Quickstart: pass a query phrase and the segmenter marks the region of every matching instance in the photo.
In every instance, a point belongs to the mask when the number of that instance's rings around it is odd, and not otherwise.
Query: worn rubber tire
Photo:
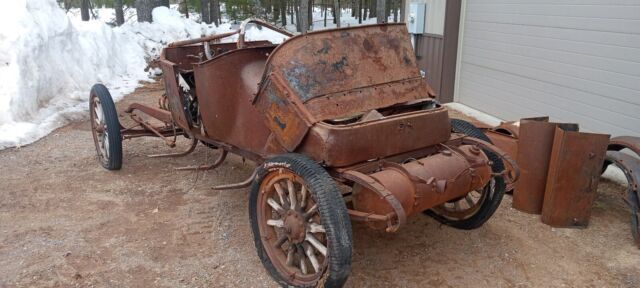
[[[431,210],[423,212],[441,223],[458,229],[467,230],[472,230],[480,227],[490,219],[500,205],[505,193],[506,186],[503,178],[498,176],[494,176],[494,191],[488,195],[477,212],[469,218],[461,220],[452,220],[438,214]],[[460,133],[491,143],[490,139],[479,129],[469,122],[459,119],[451,119],[452,132]],[[504,168],[504,164],[500,158],[495,154],[487,150],[483,150],[490,160],[493,162],[492,167],[492,172],[501,172]]]
[[[350,220],[344,200],[334,181],[323,167],[304,155],[291,153],[277,156],[266,161],[258,168],[257,176],[251,186],[249,204],[249,211],[254,241],[258,255],[266,269],[274,280],[284,287],[294,286],[278,273],[264,249],[259,230],[259,224],[257,218],[257,203],[260,184],[267,173],[276,169],[288,169],[302,178],[316,201],[322,224],[325,228],[328,241],[328,269],[315,286],[334,287],[342,287],[348,278],[351,269],[352,247],[352,232]]]
[[[90,94],[90,109],[93,109],[93,103],[92,98],[96,97],[99,99],[104,117],[104,121],[106,125],[106,130],[108,135],[107,140],[109,143],[108,152],[109,154],[108,161],[100,161],[101,165],[108,170],[119,170],[122,166],[122,145],[121,126],[119,122],[117,111],[111,95],[107,88],[102,84],[95,84],[92,88]],[[91,110],[90,113],[94,113]]]

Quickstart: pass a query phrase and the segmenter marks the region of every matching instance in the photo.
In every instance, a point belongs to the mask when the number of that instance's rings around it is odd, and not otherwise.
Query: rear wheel
[[[99,162],[105,168],[109,170],[119,170],[122,165],[122,140],[120,128],[121,128],[114,102],[107,88],[101,84],[97,84],[92,87],[90,94],[90,117],[93,137]]]
[[[327,287],[342,287],[350,273],[352,246],[352,235],[350,221],[344,201],[334,181],[322,167],[305,156],[297,154],[287,154],[272,158],[259,167],[258,175],[252,186],[250,196],[250,216],[255,245],[259,256],[265,268],[278,283],[283,286],[308,287],[322,286]]]
[[[472,191],[463,197],[458,198],[433,208],[424,213],[444,224],[455,228],[467,230],[475,229],[481,227],[495,212],[499,206],[504,195],[506,186],[504,180],[501,176],[493,176],[486,186],[481,189]],[[472,124],[466,121],[458,119],[451,119],[452,129],[453,132],[460,133],[491,143],[490,139],[479,129]],[[495,173],[500,172],[504,169],[504,165],[501,159],[495,154],[487,150],[483,150],[492,163],[492,171]]]

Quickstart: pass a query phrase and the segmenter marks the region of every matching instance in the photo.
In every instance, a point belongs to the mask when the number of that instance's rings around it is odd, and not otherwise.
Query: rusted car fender
[[[640,228],[640,192],[638,188],[640,181],[640,159],[634,157],[625,153],[617,151],[608,151],[605,156],[605,160],[621,169],[627,178],[628,186],[627,194],[624,199],[631,209],[631,232],[637,246],[640,248],[640,238],[639,234]]]

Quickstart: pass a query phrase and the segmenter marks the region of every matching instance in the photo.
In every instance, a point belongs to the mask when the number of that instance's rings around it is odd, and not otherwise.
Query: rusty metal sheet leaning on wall
[[[567,124],[549,123],[547,118],[539,118],[537,119],[524,119],[520,122],[518,153],[516,161],[521,169],[522,174],[518,184],[513,194],[513,208],[526,213],[537,214],[541,214],[547,180],[550,157],[552,150],[555,132],[555,128],[559,125],[563,125],[567,129],[578,131],[578,124]]]
[[[592,207],[596,197],[601,168],[610,136],[606,134],[584,133],[564,129],[560,126],[555,128],[554,142],[550,160],[541,218],[542,222],[554,227],[573,228],[584,228],[588,225]]]

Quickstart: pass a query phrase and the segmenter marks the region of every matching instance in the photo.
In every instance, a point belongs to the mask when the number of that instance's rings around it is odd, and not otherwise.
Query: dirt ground
[[[202,146],[187,157],[176,159],[151,159],[146,154],[171,151],[158,139],[137,139],[124,142],[124,168],[116,173],[105,170],[96,162],[89,122],[83,121],[63,127],[32,145],[0,151],[0,287],[275,287],[255,254],[248,218],[248,189],[220,192],[209,189],[214,185],[241,181],[251,174],[253,164],[233,155],[218,170],[206,172],[178,172],[173,167],[205,163],[219,153]],[[352,287],[640,287],[640,250],[633,246],[629,228],[629,213],[619,196],[625,189],[603,179],[589,228],[582,230],[554,229],[541,223],[538,216],[521,213],[511,208],[511,198],[507,195],[497,213],[485,226],[473,231],[461,231],[440,225],[429,217],[415,216],[396,235],[373,231],[354,223],[354,250],[352,271],[347,286]],[[148,84],[118,103],[120,112],[132,100],[154,103],[163,90],[162,84]]]

